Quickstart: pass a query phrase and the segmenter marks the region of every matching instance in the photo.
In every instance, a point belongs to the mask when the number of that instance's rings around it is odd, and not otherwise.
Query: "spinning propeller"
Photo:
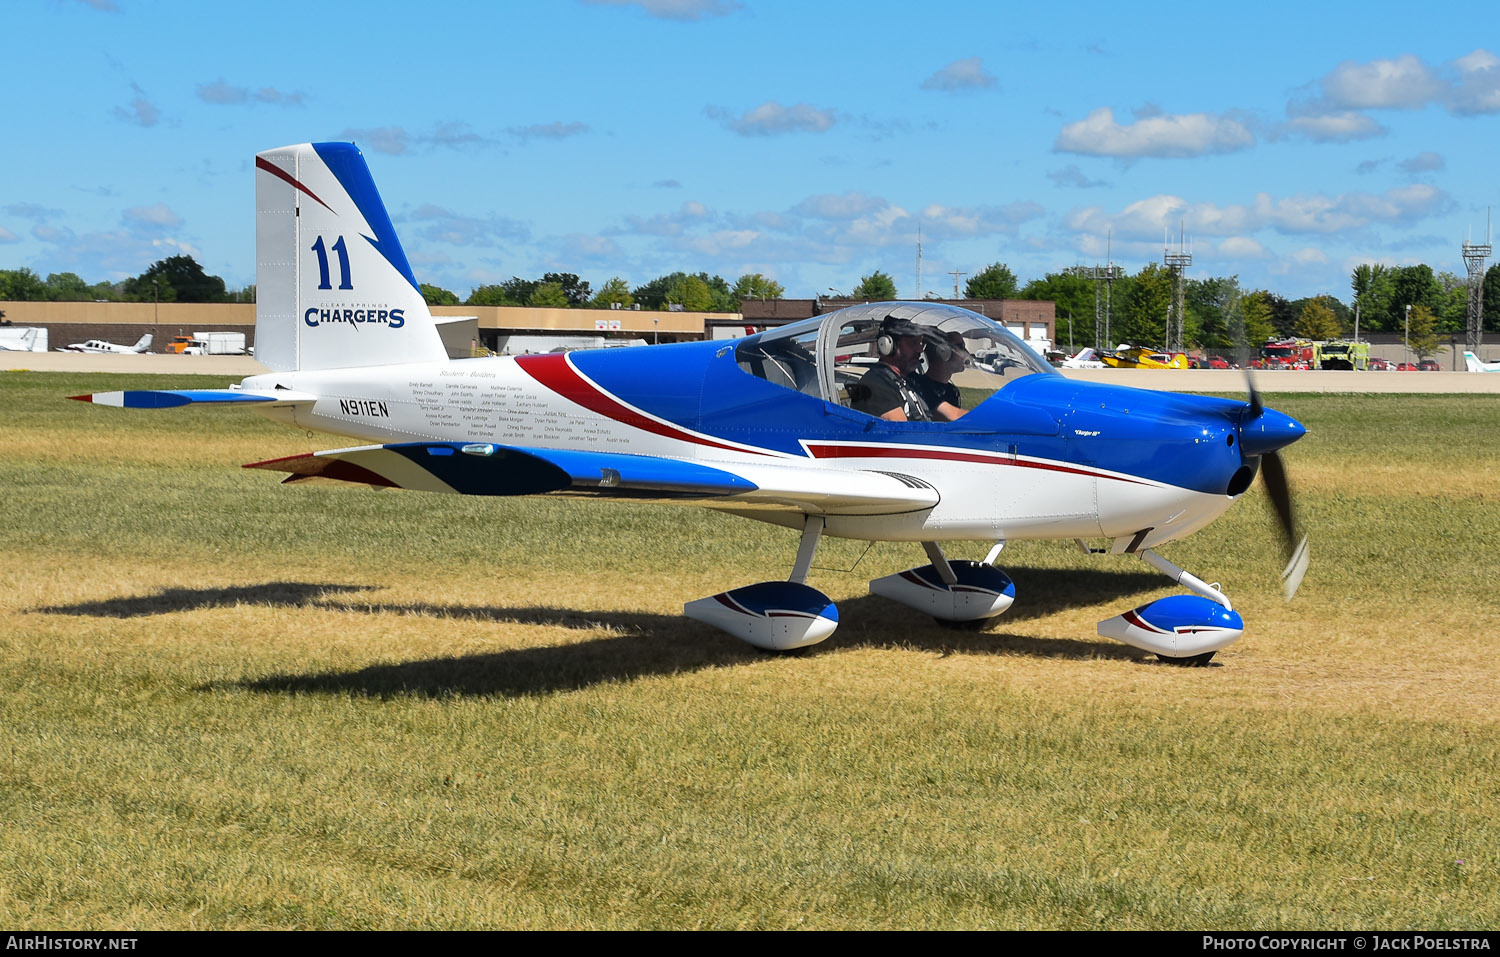
[[[1248,460],[1258,458],[1267,491],[1278,518],[1288,555],[1288,563],[1281,575],[1286,600],[1290,601],[1297,591],[1308,568],[1310,557],[1307,536],[1299,537],[1289,482],[1278,450],[1305,434],[1305,428],[1288,416],[1265,407],[1248,364],[1244,364],[1250,407],[1241,415],[1240,428],[1241,454]]]

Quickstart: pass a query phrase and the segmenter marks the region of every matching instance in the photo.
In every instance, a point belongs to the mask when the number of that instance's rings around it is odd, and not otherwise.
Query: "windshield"
[[[850,388],[882,360],[881,332],[901,323],[911,323],[925,346],[915,373],[948,375],[956,386],[993,391],[1020,377],[1033,374],[1058,375],[1038,352],[996,321],[953,305],[923,302],[887,302],[850,307],[743,339],[735,353],[741,368],[768,381],[846,406],[851,406]]]

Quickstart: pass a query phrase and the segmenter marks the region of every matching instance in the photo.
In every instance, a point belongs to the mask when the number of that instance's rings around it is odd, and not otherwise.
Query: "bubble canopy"
[[[880,360],[876,342],[888,320],[902,320],[915,326],[925,343],[949,350],[963,360],[965,371],[982,373],[984,381],[966,373],[964,384],[994,391],[1021,377],[1034,374],[1059,375],[1034,349],[993,319],[956,306],[927,302],[885,302],[853,306],[747,337],[736,346],[736,360],[743,370],[775,383],[841,405],[849,405],[847,388]]]

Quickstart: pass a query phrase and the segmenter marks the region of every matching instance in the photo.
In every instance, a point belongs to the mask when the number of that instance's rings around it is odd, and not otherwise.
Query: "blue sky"
[[[1130,272],[1162,257],[1163,230],[1185,224],[1196,276],[1230,275],[1293,298],[1327,292],[1348,300],[1348,274],[1355,262],[1422,263],[1462,275],[1461,242],[1483,239],[1488,206],[1499,205],[1500,37],[1473,4],[1050,4],[667,0],[188,3],[174,0],[9,0],[0,176],[0,267],[78,273],[89,281],[124,278],[183,250],[235,287],[254,282],[253,154],[291,142],[354,139],[364,151],[419,279],[465,294],[476,284],[574,271],[596,286],[617,274],[635,286],[671,270],[769,274],[796,297],[850,288],[875,268],[890,272],[904,297],[916,296],[916,231],[924,235],[924,289],[951,295],[953,276],[1003,260],[1024,280],[1107,255]]]

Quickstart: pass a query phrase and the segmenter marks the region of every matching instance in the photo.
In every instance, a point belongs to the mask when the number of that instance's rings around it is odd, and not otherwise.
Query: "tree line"
[[[1437,337],[1466,331],[1468,292],[1466,279],[1422,264],[1400,267],[1363,263],[1352,270],[1347,301],[1330,294],[1289,300],[1267,289],[1242,289],[1236,276],[1185,279],[1184,284],[1184,340],[1202,349],[1226,349],[1275,337],[1335,338],[1355,333],[1387,332]],[[783,299],[785,287],[760,273],[743,274],[733,284],[721,276],[677,271],[633,287],[622,277],[612,276],[596,290],[574,273],[548,272],[536,279],[514,277],[503,283],[476,286],[465,299],[436,285],[420,284],[425,299],[432,305],[514,306],[738,312],[744,299]],[[208,274],[190,255],[178,255],[156,262],[139,275],[119,282],[88,283],[74,273],[51,273],[44,279],[29,269],[0,270],[0,301],[255,302],[254,285],[230,292],[222,278]],[[1094,338],[1096,285],[1084,267],[1071,267],[1022,282],[1005,263],[992,263],[969,278],[964,289],[965,298],[1043,300],[1055,302],[1059,344],[1088,345]],[[1118,342],[1163,346],[1173,298],[1172,273],[1159,263],[1149,263],[1134,274],[1122,274],[1109,288],[1110,346]],[[896,299],[898,286],[889,274],[878,270],[861,277],[848,298],[869,301]],[[1484,329],[1500,331],[1500,265],[1491,266],[1484,276]]]
[[[738,312],[742,301],[749,299],[779,299],[785,296],[784,286],[760,273],[743,274],[732,284],[722,277],[704,272],[689,274],[680,271],[657,277],[632,289],[626,280],[618,276],[611,277],[594,293],[590,283],[571,273],[546,273],[534,280],[515,277],[503,283],[477,286],[465,300],[449,290],[423,283],[421,289],[429,305],[520,306],[570,308],[668,310],[676,306],[687,311],[716,312]]]
[[[1421,264],[1402,267],[1362,264],[1351,271],[1348,301],[1329,294],[1290,300],[1268,289],[1242,289],[1237,276],[1184,279],[1184,342],[1202,349],[1228,349],[1273,338],[1331,339],[1371,333],[1408,333],[1415,350],[1419,339],[1434,353],[1438,338],[1467,330],[1468,279]],[[1092,344],[1096,310],[1096,284],[1085,267],[1071,267],[1021,284],[1006,264],[996,262],[969,279],[964,293],[970,298],[1008,298],[1055,302],[1058,343]],[[1134,274],[1122,274],[1109,288],[1110,339],[1107,348],[1122,342],[1156,347],[1166,344],[1166,318],[1173,307],[1173,275],[1163,264],[1151,262]],[[1500,331],[1500,263],[1490,267],[1483,278],[1483,328],[1488,331]]]
[[[255,301],[255,287],[251,285],[235,291],[229,291],[221,277],[210,275],[189,255],[178,255],[155,263],[141,274],[118,282],[105,281],[91,284],[72,272],[52,273],[44,279],[30,269],[0,270],[0,301],[96,301],[230,303]]]

